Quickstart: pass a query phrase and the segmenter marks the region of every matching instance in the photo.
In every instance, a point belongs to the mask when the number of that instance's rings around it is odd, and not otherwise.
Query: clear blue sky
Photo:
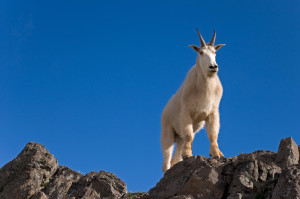
[[[169,98],[174,94],[183,81],[188,70],[195,64],[196,54],[188,45],[193,44],[199,45],[199,41],[195,28],[199,29],[206,41],[210,41],[215,27],[217,33],[216,44],[223,43],[228,44],[217,52],[217,62],[220,68],[219,75],[224,88],[224,94],[220,105],[221,127],[219,138],[220,150],[228,157],[261,149],[277,151],[280,139],[291,136],[300,145],[300,129],[299,125],[300,99],[300,50],[300,1],[257,1],[152,1],[28,1],[2,0],[0,4],[0,82],[0,167],[17,156],[27,142],[33,141],[43,144],[58,160],[60,165],[65,165],[74,170],[86,173],[93,171],[105,170],[114,173],[127,183],[129,191],[147,191],[156,184],[163,175],[161,171],[162,157],[160,147],[160,115]],[[204,129],[196,136],[193,146],[193,154],[209,156],[209,142]]]

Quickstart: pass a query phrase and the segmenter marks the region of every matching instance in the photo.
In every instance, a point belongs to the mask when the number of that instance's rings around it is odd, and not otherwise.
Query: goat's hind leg
[[[180,129],[181,127],[180,136],[181,136],[183,140],[182,153],[182,158],[184,159],[189,157],[192,156],[192,144],[194,137],[193,126],[192,121],[188,112],[184,112],[184,110],[181,114]]]
[[[173,151],[174,143],[174,137],[175,135],[173,130],[172,127],[166,124],[162,124],[161,142],[161,144],[163,155],[163,162],[162,171],[164,172],[168,170],[171,166],[171,163],[170,163]]]

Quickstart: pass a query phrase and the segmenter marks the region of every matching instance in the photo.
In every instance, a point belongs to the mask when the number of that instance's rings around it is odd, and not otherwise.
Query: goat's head
[[[217,73],[218,71],[218,65],[217,65],[215,57],[216,57],[216,51],[220,49],[223,46],[225,46],[225,44],[219,44],[215,46],[214,45],[216,36],[216,32],[214,30],[214,34],[210,42],[209,43],[205,43],[205,42],[198,30],[199,29],[196,29],[198,33],[201,44],[200,47],[193,45],[188,45],[191,47],[198,53],[197,62],[197,64],[201,69],[203,73],[209,75],[207,76],[211,76]]]

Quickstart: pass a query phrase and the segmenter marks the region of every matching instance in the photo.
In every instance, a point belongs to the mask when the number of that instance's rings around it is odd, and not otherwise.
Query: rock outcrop
[[[201,198],[205,199],[210,198],[218,199],[223,198],[258,198],[261,194],[262,198],[266,198],[265,196],[271,195],[282,169],[274,163],[276,158],[276,154],[272,152],[262,151],[258,151],[250,154],[242,154],[236,157],[230,158],[223,158],[219,160],[197,156],[190,157],[184,161],[177,164],[171,169],[167,171],[162,179],[155,187],[151,189],[149,193],[152,198],[171,198],[182,195],[188,195],[192,198]]]
[[[59,166],[55,157],[46,150],[42,145],[32,142],[28,143],[20,154],[15,159],[8,163],[0,169],[0,199],[92,199],[109,198],[162,199],[185,199],[183,198],[195,199],[300,199],[300,181],[299,148],[292,138],[282,139],[277,153],[268,151],[258,151],[248,154],[241,154],[235,157],[217,159],[200,156],[193,156],[178,163],[166,172],[161,180],[147,193],[127,193],[126,185],[123,181],[113,174],[105,171],[93,172],[83,175],[64,166]]]
[[[297,144],[290,138],[282,139],[277,153],[266,151],[258,151],[248,154],[241,154],[237,157],[216,159],[199,156],[194,156],[176,164],[171,169],[166,172],[164,176],[156,186],[149,191],[149,198],[168,198],[213,199],[291,199],[300,199],[300,179],[299,150]]]
[[[26,145],[26,146],[20,154],[15,159],[4,166],[0,171],[0,199],[7,199],[30,198],[39,191],[40,191],[43,184],[47,184],[52,176],[56,171],[58,167],[57,161],[52,154],[51,154],[41,145],[31,142]]]
[[[36,143],[30,142],[25,147],[21,153],[15,159],[8,163],[0,169],[0,199],[77,199],[81,198],[88,199],[113,198],[120,198],[126,195],[127,191],[126,184],[116,176],[111,173],[103,171],[97,172],[93,172],[83,175],[64,166],[59,166],[57,161],[54,156],[47,151],[42,145]]]

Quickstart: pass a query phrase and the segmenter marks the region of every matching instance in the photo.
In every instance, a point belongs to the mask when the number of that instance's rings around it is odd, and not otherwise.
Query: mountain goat
[[[192,144],[195,133],[199,131],[206,123],[206,128],[210,144],[210,156],[215,157],[223,157],[222,153],[219,149],[217,141],[220,126],[219,117],[219,105],[222,95],[223,89],[217,74],[218,70],[218,66],[215,59],[216,53],[225,44],[221,44],[214,46],[216,35],[215,31],[210,43],[206,43],[197,29],[198,34],[201,44],[200,48],[194,45],[189,46],[198,53],[196,63],[189,71],[184,81],[177,92],[173,95],[165,107],[162,114],[161,121],[161,143],[163,155],[163,173],[178,162],[185,158],[192,156]],[[171,161],[174,143],[176,143],[176,150],[174,156]]]

